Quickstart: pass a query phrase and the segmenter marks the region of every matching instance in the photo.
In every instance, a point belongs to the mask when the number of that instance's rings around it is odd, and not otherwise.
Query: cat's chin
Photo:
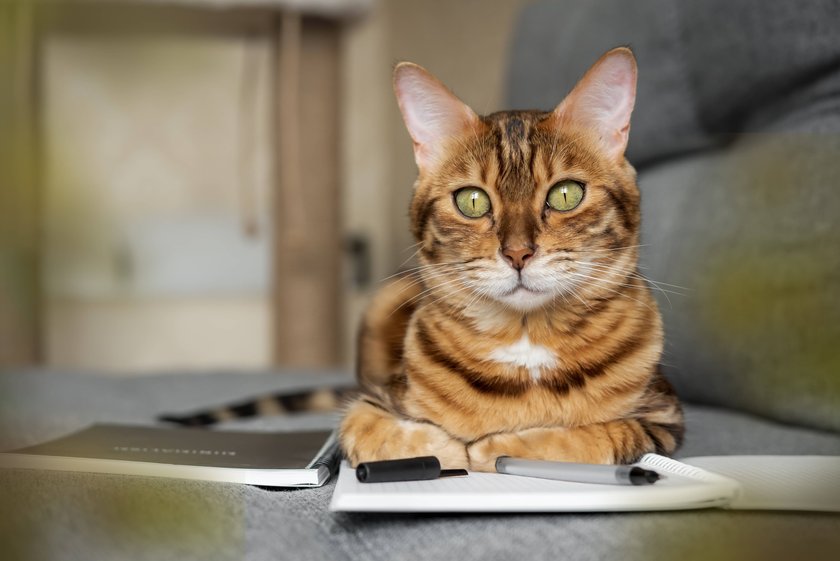
[[[530,289],[522,285],[519,285],[509,292],[505,294],[497,296],[496,300],[508,307],[525,312],[531,311],[546,305],[554,299],[555,295],[554,291],[541,291]]]

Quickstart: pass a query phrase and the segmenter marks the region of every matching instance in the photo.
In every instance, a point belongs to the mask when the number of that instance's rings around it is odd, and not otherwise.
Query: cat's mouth
[[[523,294],[528,293],[536,295],[542,294],[544,292],[541,290],[535,289],[527,286],[523,283],[520,280],[514,287],[501,296],[505,296],[504,297],[513,295],[519,293]]]
[[[543,290],[527,285],[520,281],[514,286],[497,296],[498,300],[508,306],[524,311],[532,310],[545,304],[552,299],[553,295],[551,291]]]

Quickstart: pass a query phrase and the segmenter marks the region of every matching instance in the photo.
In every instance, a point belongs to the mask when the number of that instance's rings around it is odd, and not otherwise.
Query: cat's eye
[[[580,183],[570,180],[565,180],[559,182],[552,186],[547,195],[546,204],[553,209],[560,211],[568,211],[577,207],[583,199],[584,189]]]
[[[455,202],[460,212],[465,216],[471,218],[478,218],[484,216],[490,211],[491,205],[490,199],[486,192],[476,187],[466,187],[455,192]]]

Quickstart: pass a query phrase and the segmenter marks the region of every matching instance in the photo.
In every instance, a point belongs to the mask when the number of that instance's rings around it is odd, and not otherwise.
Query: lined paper
[[[596,511],[635,511],[704,508],[728,503],[736,493],[737,484],[725,478],[704,475],[696,476],[703,471],[693,467],[679,474],[671,464],[661,463],[656,468],[647,461],[653,458],[646,457],[640,465],[659,471],[665,477],[651,486],[605,485],[568,482],[501,474],[472,472],[468,476],[444,478],[428,481],[377,483],[358,483],[354,471],[345,461],[342,465],[330,508],[334,511],[386,512],[573,512]]]

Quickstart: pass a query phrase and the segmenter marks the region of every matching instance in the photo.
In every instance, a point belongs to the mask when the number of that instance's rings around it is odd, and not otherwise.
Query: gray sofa
[[[667,329],[666,371],[686,403],[687,433],[681,456],[724,454],[840,454],[840,222],[840,50],[840,13],[835,2],[790,3],[656,0],[581,2],[571,0],[535,3],[522,12],[512,48],[508,98],[514,107],[552,107],[599,54],[617,44],[631,44],[640,60],[640,85],[629,154],[638,169],[644,204],[644,273],[654,280],[686,288],[659,294]],[[1,471],[0,480],[0,559],[153,559],[158,560],[267,559],[461,559],[663,559],[837,559],[840,548],[840,516],[808,513],[701,511],[658,513],[554,515],[333,515],[326,511],[332,488],[271,492],[245,486],[92,475]],[[118,379],[67,372],[19,371],[0,374],[0,449],[30,444],[97,421],[151,423],[159,412],[196,408],[281,388],[295,389],[348,381],[348,373],[317,373],[172,375]],[[274,430],[334,426],[331,414],[231,422],[222,427]]]

